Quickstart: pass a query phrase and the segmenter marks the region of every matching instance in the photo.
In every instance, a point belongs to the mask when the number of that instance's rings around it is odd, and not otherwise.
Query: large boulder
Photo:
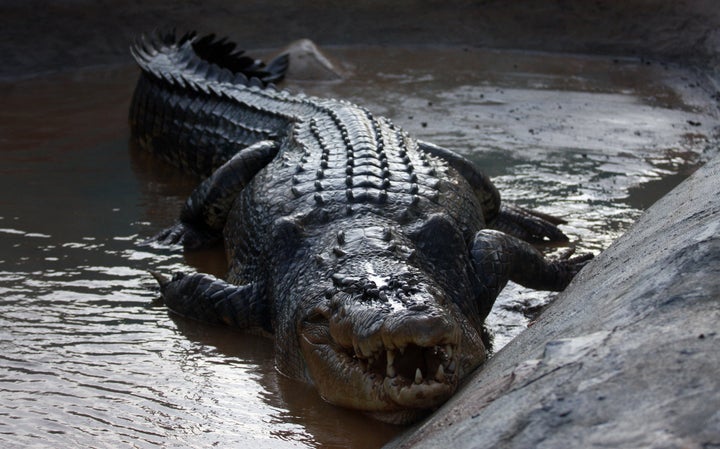
[[[479,370],[455,397],[429,419],[387,446],[394,448],[567,448],[606,447],[701,448],[720,447],[720,232],[720,158],[716,157],[647,211],[627,233],[586,267],[563,294],[542,314],[538,321],[495,355],[486,366]]]

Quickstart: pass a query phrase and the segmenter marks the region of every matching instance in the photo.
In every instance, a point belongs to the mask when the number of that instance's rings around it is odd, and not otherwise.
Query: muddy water
[[[171,223],[195,181],[129,149],[126,116],[136,72],[131,66],[39,78],[0,85],[0,367],[0,447],[101,447],[166,445],[176,447],[378,447],[400,430],[324,404],[312,389],[275,373],[271,344],[261,338],[181,320],[154,303],[157,294],[147,270],[169,271],[195,269],[222,275],[225,265],[219,250],[185,255],[173,250],[138,246],[139,241]],[[342,83],[291,83],[293,89],[347,98],[390,117],[416,135],[464,153],[491,174],[507,200],[565,217],[569,224],[564,228],[582,251],[599,252],[621,234],[645,208],[691,172],[707,153],[716,133],[713,108],[690,74],[678,69],[634,61],[455,49],[381,49],[335,49],[332,53],[351,75]],[[510,286],[504,291],[489,320],[499,348],[526,326],[534,313],[554,296]]]

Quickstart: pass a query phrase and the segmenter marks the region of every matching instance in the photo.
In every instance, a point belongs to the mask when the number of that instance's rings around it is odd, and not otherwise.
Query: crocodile
[[[538,242],[568,242],[556,218],[502,202],[493,182],[464,157],[448,149],[416,139],[389,120],[351,102],[294,94],[276,87],[289,63],[284,55],[267,64],[247,56],[228,40],[188,33],[179,37],[173,33],[139,38],[130,49],[141,70],[129,113],[135,145],[198,177],[200,182],[184,204],[177,222],[150,240],[160,245],[182,245],[186,251],[223,242],[229,269],[225,279],[197,272],[154,275],[160,285],[160,295],[170,311],[195,320],[232,326],[274,337],[276,368],[285,375],[312,384],[327,402],[366,413],[384,422],[411,423],[439,406],[453,394],[461,380],[486,360],[491,341],[483,324],[497,296],[509,280],[534,289],[562,290],[593,255],[566,254],[548,259],[536,248]]]

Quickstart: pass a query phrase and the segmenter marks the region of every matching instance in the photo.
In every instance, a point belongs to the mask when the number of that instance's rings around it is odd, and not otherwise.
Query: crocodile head
[[[399,424],[415,420],[447,400],[454,392],[463,373],[479,364],[485,359],[485,348],[475,329],[464,328],[461,313],[448,297],[427,278],[405,265],[380,264],[379,268],[366,261],[364,267],[356,267],[347,274],[332,275],[333,285],[315,306],[298,324],[300,347],[309,374],[324,399],[334,404],[366,412],[380,420]]]

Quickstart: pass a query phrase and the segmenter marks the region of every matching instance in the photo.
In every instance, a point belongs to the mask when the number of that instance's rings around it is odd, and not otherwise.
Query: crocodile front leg
[[[182,244],[186,250],[199,248],[213,244],[220,240],[227,216],[235,198],[252,179],[256,173],[268,164],[277,154],[279,146],[276,142],[267,140],[256,143],[239,152],[219,168],[196,188],[185,203],[178,222],[170,228],[166,229],[151,239],[160,243],[169,245]]]
[[[453,151],[425,141],[418,141],[418,148],[422,151],[444,160],[446,162],[463,176],[469,183],[482,205],[486,220],[494,220],[500,210],[500,195],[496,188],[489,178],[475,167],[469,160]]]
[[[210,275],[199,273],[187,274],[177,273],[170,279],[158,273],[151,273],[159,283],[163,300],[167,307],[175,313],[184,317],[212,324],[224,324],[244,329],[253,328],[262,328],[269,331],[270,321],[266,308],[266,304],[259,284],[253,283],[239,286],[228,283]]]
[[[562,291],[585,264],[594,257],[591,253],[569,258],[570,252],[557,259],[547,259],[540,252],[527,242],[499,231],[485,229],[476,233],[471,250],[471,257],[476,275],[487,290],[487,298],[482,299],[489,310],[498,294],[505,286],[509,280],[530,288],[539,290]]]
[[[422,151],[444,160],[455,169],[466,179],[481,202],[488,227],[502,231],[529,242],[539,242],[543,241],[556,242],[568,242],[568,238],[556,225],[565,223],[564,220],[514,205],[501,204],[500,195],[490,179],[474,166],[472,162],[455,152],[428,142],[418,141],[418,146]]]
[[[560,243],[569,241],[569,238],[561,230],[557,228],[557,224],[565,224],[566,221],[556,217],[510,204],[502,204],[498,215],[495,219],[488,223],[489,228],[494,229],[521,239],[527,242],[538,243],[545,241]]]

